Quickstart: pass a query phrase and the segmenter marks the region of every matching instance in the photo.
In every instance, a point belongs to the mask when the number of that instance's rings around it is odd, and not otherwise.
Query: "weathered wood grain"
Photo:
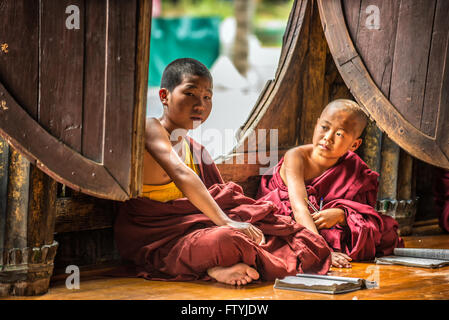
[[[113,202],[108,200],[100,199],[83,195],[84,196],[59,198],[55,201],[56,219],[54,229],[56,233],[75,232],[98,229],[111,228],[113,225],[114,212],[113,207]]]
[[[0,138],[0,245],[3,249],[4,245],[6,228],[6,214],[7,198],[8,192],[7,194],[9,159],[9,146],[4,139]],[[0,249],[0,265],[4,264],[3,263],[3,253]]]
[[[11,150],[9,169],[8,192],[6,209],[5,230],[5,239],[3,248],[8,249],[19,248],[23,248],[27,247],[27,218],[29,199],[29,182],[30,164],[17,150]]]
[[[84,35],[85,29],[84,20],[84,0],[41,0],[40,53],[40,74],[39,123],[53,135],[77,152],[81,152],[81,144],[83,93],[84,47]],[[66,8],[70,5],[75,5],[79,7],[80,13],[80,29],[67,29],[66,20],[69,16],[66,12]]]
[[[424,133],[435,138],[438,121],[438,117],[439,113],[443,113],[449,107],[449,101],[443,97],[449,90],[447,85],[444,85],[444,78],[449,71],[447,65],[448,56],[449,28],[449,20],[446,15],[449,11],[449,1],[442,0],[438,0],[436,5],[430,52],[429,59],[429,63],[427,73],[423,110],[420,126]]]
[[[47,175],[35,166],[30,166],[29,191],[30,196],[27,210],[28,214],[27,219],[27,247],[41,247],[44,245],[49,245],[53,243],[54,237],[53,238],[56,212],[56,191],[57,183]]]
[[[8,107],[6,110],[0,110],[0,133],[7,142],[12,145],[23,154],[41,170],[45,172],[58,182],[65,184],[75,190],[79,190],[97,197],[110,198],[120,200],[127,200],[128,196],[115,181],[103,166],[92,161],[75,152],[66,145],[50,134],[24,111],[10,95],[0,82],[0,99],[3,99]],[[8,125],[11,123],[21,123],[21,127]],[[28,137],[34,137],[30,140]]]
[[[134,90],[135,82],[136,36],[137,28],[136,24],[137,4],[135,0],[128,1],[110,0],[108,10],[107,72],[104,147],[103,162],[106,168],[122,187],[126,193],[130,193],[130,172],[132,139],[133,109],[135,98]]]
[[[85,2],[85,41],[84,45],[85,49],[84,57],[83,106],[82,154],[92,160],[101,163],[103,154],[103,142],[105,98],[105,84],[106,52],[105,48],[106,44],[106,9],[108,1],[102,0],[90,0]]]
[[[432,33],[432,28],[435,11],[436,0],[415,0],[413,1],[402,1],[399,12],[397,26],[391,83],[389,99],[395,107],[407,121],[420,130],[422,116],[426,82]]]
[[[393,61],[395,50],[395,44],[398,16],[400,1],[384,1],[380,0],[372,1],[363,0],[359,5],[350,1],[345,1],[345,15],[352,14],[348,11],[359,8],[360,11],[355,22],[347,18],[351,38],[367,69],[371,77],[385,96],[389,98],[390,90],[390,84]],[[379,20],[380,24],[379,29],[369,29],[366,23],[371,22],[369,17],[366,13],[366,10],[369,5],[373,5],[379,8]]]
[[[152,0],[140,0],[138,3],[138,9],[139,15],[137,25],[137,39],[136,62],[135,97],[135,104],[133,118],[132,152],[131,165],[130,197],[136,197],[141,195],[143,180],[143,160],[145,148],[145,124],[147,105],[148,79],[151,27],[152,5]]]
[[[1,134],[31,161],[40,160],[39,168],[47,172],[58,181],[74,189],[96,196],[122,200],[139,195],[141,186],[144,121],[146,106],[151,16],[151,0],[118,1],[85,0],[69,1],[43,0],[29,5],[22,1],[2,1],[2,9],[5,19],[0,19],[1,36],[0,67],[0,81],[3,87],[0,99]],[[69,29],[65,22],[73,12],[65,12],[69,5],[75,5],[79,10],[79,29]],[[36,127],[23,129],[12,125],[14,119]],[[111,183],[119,190],[108,195],[108,191],[98,191]],[[24,108],[26,113],[13,114],[9,108]],[[75,162],[82,167],[72,166]]]
[[[4,0],[0,12],[0,45],[3,49],[0,52],[0,81],[10,92],[19,103],[33,118],[37,119],[38,111],[38,69],[39,57],[38,53],[39,37],[39,1],[28,2],[24,1]]]

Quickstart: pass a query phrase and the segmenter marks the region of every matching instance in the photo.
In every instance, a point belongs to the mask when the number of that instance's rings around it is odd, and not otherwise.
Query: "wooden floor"
[[[68,290],[63,279],[52,284],[47,294],[35,297],[8,297],[9,300],[21,299],[44,300],[114,300],[118,299],[129,300],[228,300],[305,300],[332,299],[336,300],[363,299],[377,300],[442,299],[449,300],[449,267],[434,269],[419,268],[400,266],[377,265],[372,263],[353,263],[353,267],[349,269],[332,268],[330,274],[334,275],[363,278],[376,281],[380,287],[376,289],[366,289],[344,294],[333,295],[282,290],[273,288],[273,282],[254,283],[241,288],[237,288],[210,282],[170,282],[150,281],[138,278],[114,278],[95,275],[81,275],[80,290]],[[435,236],[412,236],[404,238],[407,247],[449,248],[449,235],[439,235]]]

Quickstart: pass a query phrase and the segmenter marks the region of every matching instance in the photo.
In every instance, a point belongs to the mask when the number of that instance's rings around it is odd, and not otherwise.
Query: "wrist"
[[[342,226],[346,225],[346,214],[344,209],[340,208],[338,209],[341,210],[340,214],[340,218],[338,224],[342,225]]]
[[[229,224],[233,222],[233,220],[228,217],[222,210],[220,215],[219,213],[219,218],[217,220],[216,225],[220,226],[224,226]]]

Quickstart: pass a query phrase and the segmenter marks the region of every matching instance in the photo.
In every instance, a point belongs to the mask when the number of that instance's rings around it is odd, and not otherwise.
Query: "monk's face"
[[[208,78],[194,75],[187,75],[183,77],[183,81],[170,92],[168,89],[162,88],[159,93],[161,101],[165,107],[163,116],[171,125],[175,129],[180,128],[188,130],[195,128],[205,121],[209,117],[212,107],[212,83]]]
[[[343,109],[335,108],[330,107],[325,109],[318,120],[314,131],[313,140],[313,146],[318,155],[331,159],[336,159],[344,155],[348,151],[355,151],[360,145],[362,141],[358,136],[360,124],[355,116],[350,112]]]

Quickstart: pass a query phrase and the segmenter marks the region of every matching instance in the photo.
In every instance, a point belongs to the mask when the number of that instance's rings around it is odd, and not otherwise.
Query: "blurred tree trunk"
[[[233,57],[233,62],[238,71],[244,76],[245,76],[248,70],[249,65],[248,61],[249,51],[249,36],[251,32],[251,28],[253,15],[254,12],[255,0],[234,0],[234,7],[236,22],[236,34],[234,42]]]

